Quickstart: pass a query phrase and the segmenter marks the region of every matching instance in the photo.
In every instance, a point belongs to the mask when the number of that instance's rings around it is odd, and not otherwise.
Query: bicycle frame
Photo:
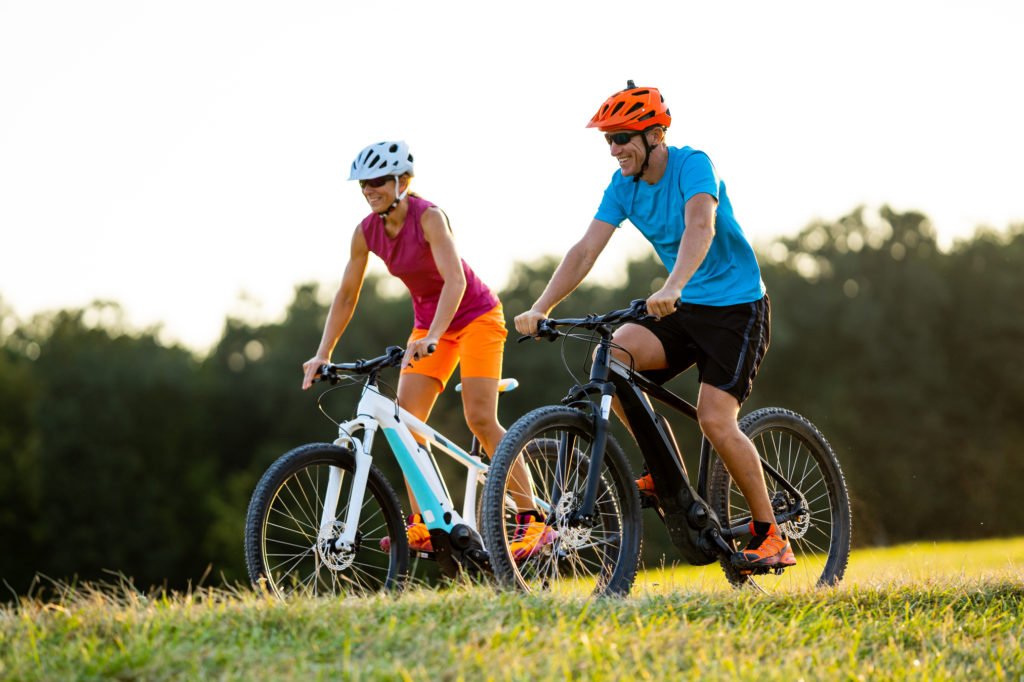
[[[585,394],[594,420],[594,445],[591,455],[591,472],[600,471],[609,427],[612,398],[618,397],[628,426],[634,437],[655,483],[663,519],[673,543],[688,562],[696,566],[713,562],[719,553],[731,551],[722,538],[723,532],[716,516],[704,500],[707,486],[706,473],[710,463],[710,449],[705,438],[702,444],[698,489],[692,488],[681,454],[666,420],[653,410],[646,393],[693,419],[697,418],[696,408],[685,400],[639,375],[610,355],[611,329],[598,329],[601,340],[595,353],[589,383],[574,390],[563,402],[567,404],[579,403]],[[599,481],[597,475],[590,475],[588,479],[583,501],[576,514],[582,520],[592,517]],[[598,405],[593,402],[596,395],[600,396]]]
[[[613,397],[618,397],[626,423],[636,441],[655,484],[660,514],[673,543],[688,562],[695,565],[711,563],[721,554],[733,551],[725,541],[748,534],[747,519],[741,519],[734,527],[724,527],[706,501],[712,449],[709,441],[702,435],[697,487],[692,486],[680,451],[668,422],[654,410],[648,395],[697,422],[697,407],[610,356],[611,327],[600,327],[595,330],[602,336],[593,360],[589,384],[574,388],[562,403],[579,404],[585,395],[595,423],[591,471],[600,471],[610,420],[610,410]],[[597,476],[589,476],[582,504],[576,513],[578,520],[588,520],[593,513],[599,481]],[[781,474],[761,457],[763,471],[794,496],[799,497],[800,492]],[[803,512],[798,508],[776,516],[777,523],[783,523]],[[594,403],[593,395],[600,395],[599,404]]]
[[[333,442],[337,445],[351,448],[356,458],[356,472],[350,495],[343,531],[335,542],[338,547],[354,543],[368,474],[372,460],[371,450],[376,433],[381,429],[407,481],[428,529],[440,529],[449,533],[456,525],[465,524],[474,532],[478,532],[475,505],[477,485],[487,466],[479,456],[468,453],[379,392],[376,382],[370,377],[365,383],[357,409],[357,418],[339,424],[339,437]],[[464,504],[461,514],[456,508],[429,448],[433,445],[467,469]],[[321,519],[321,533],[330,528],[335,518],[341,484],[342,470],[332,467]],[[426,447],[416,440],[417,434],[424,440]]]

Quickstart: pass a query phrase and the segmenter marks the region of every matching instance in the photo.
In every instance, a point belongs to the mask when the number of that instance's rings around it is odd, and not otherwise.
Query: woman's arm
[[[312,385],[312,381],[320,366],[329,362],[334,349],[351,319],[359,298],[368,262],[369,250],[361,229],[357,226],[350,245],[350,258],[347,264],[339,287],[331,304],[319,346],[315,356],[303,363],[304,373],[302,388],[307,389]]]
[[[439,209],[431,208],[423,213],[421,220],[424,235],[429,245],[434,262],[444,282],[439,297],[435,314],[425,337],[409,345],[403,365],[417,356],[424,357],[430,354],[428,346],[439,342],[440,338],[446,331],[454,318],[466,289],[466,277],[452,235]]]

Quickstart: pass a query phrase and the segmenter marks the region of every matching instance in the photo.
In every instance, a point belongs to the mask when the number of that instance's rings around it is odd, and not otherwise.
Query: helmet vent
[[[353,164],[349,179],[354,180],[378,178],[385,174],[396,175],[413,174],[413,159],[408,146],[403,140],[388,140],[372,144],[360,151]]]
[[[656,87],[636,87],[632,81],[628,81],[627,90],[621,91],[608,98],[588,123],[587,128],[598,128],[605,132],[618,129],[637,130],[654,125],[662,126],[667,129],[671,122],[671,116],[665,103],[665,99]]]

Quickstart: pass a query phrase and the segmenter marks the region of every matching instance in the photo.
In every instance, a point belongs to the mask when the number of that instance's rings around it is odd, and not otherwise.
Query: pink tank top
[[[361,228],[369,249],[383,260],[389,272],[402,280],[409,290],[412,298],[414,313],[414,324],[416,328],[428,329],[434,317],[444,281],[437,268],[422,229],[421,216],[426,210],[434,205],[420,196],[408,195],[408,211],[402,228],[394,238],[387,236],[383,219],[373,212],[362,221]],[[456,331],[463,328],[476,318],[494,308],[498,303],[498,299],[463,260],[461,262],[466,281],[466,289],[448,331]]]

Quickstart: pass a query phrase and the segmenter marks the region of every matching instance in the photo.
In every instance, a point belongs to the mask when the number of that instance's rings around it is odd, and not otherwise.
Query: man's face
[[[610,153],[618,162],[623,176],[631,176],[640,172],[646,153],[642,132],[631,130],[618,130],[605,132],[605,140],[609,145]]]

